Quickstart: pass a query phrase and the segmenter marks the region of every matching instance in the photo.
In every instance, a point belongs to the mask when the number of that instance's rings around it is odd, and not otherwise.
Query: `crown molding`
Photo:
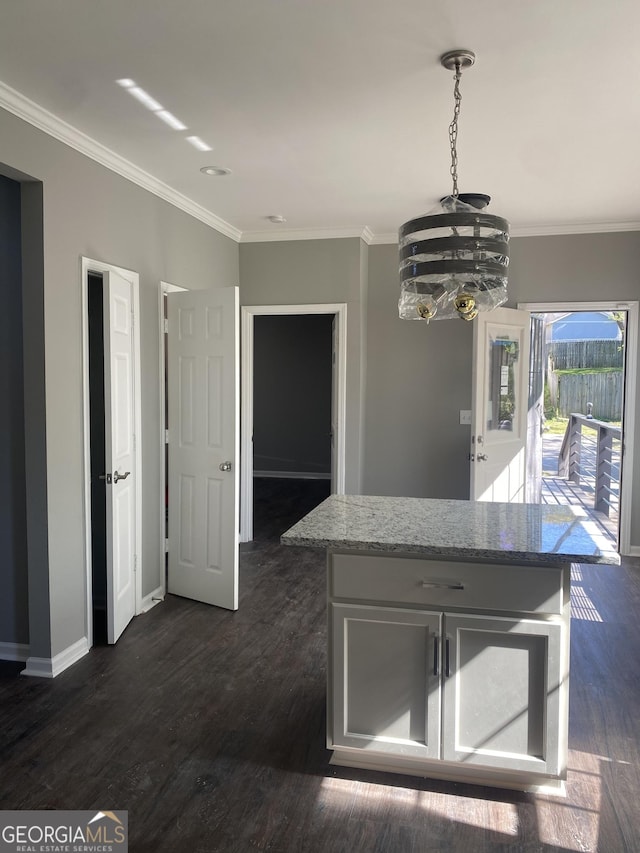
[[[53,114],[17,91],[0,81],[0,107],[67,145],[75,150],[171,204],[235,241],[240,242],[241,232],[205,208],[190,199]]]
[[[606,233],[640,231],[640,221],[628,221],[624,222],[584,223],[569,223],[565,225],[547,226],[530,226],[514,227],[510,229],[510,237],[566,236],[571,235]],[[369,245],[397,244],[398,240],[397,232],[388,234],[374,234],[369,242]]]
[[[396,232],[385,234],[378,234],[374,235],[370,243],[372,245],[394,244],[398,244],[398,233]]]
[[[361,238],[365,243],[370,244],[373,235],[369,228],[360,229],[354,228],[333,228],[297,229],[270,231],[248,231],[242,232],[240,243],[277,242],[311,240]]]
[[[640,221],[625,221],[621,222],[585,223],[570,223],[552,226],[526,226],[510,228],[510,237],[526,237],[571,235],[640,231]]]

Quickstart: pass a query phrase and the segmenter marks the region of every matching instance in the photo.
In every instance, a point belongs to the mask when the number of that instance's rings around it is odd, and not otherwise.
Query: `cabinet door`
[[[564,770],[560,721],[568,685],[563,665],[562,645],[564,625],[560,623],[479,616],[444,615],[445,642],[443,669],[443,759],[470,764],[555,775]]]
[[[340,747],[360,748],[368,751],[409,757],[438,758],[440,753],[440,711],[441,707],[440,648],[441,614],[403,609],[359,605],[331,604],[331,660],[329,711],[329,748]]]

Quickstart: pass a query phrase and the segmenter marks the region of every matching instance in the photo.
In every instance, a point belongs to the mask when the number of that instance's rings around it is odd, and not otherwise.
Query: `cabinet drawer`
[[[561,614],[563,607],[563,569],[555,567],[540,567],[443,561],[357,554],[329,554],[329,593],[333,598],[443,607],[555,614]]]

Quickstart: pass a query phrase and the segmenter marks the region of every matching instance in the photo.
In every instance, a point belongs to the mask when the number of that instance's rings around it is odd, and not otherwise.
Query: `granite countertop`
[[[618,565],[620,559],[611,542],[581,507],[497,503],[394,497],[347,495],[332,495],[281,536],[282,545],[392,552],[414,555],[438,555],[454,558],[545,563],[576,562]]]

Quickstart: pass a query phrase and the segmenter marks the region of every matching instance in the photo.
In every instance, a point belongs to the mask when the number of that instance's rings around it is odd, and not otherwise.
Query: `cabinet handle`
[[[450,639],[447,637],[445,641],[445,675],[448,679],[450,676]]]
[[[436,588],[441,589],[460,590],[464,590],[464,586],[462,582],[457,581],[450,583],[435,581],[422,581],[422,588]]]
[[[434,637],[434,646],[433,669],[433,675],[437,677],[439,674],[439,638],[437,634]]]

